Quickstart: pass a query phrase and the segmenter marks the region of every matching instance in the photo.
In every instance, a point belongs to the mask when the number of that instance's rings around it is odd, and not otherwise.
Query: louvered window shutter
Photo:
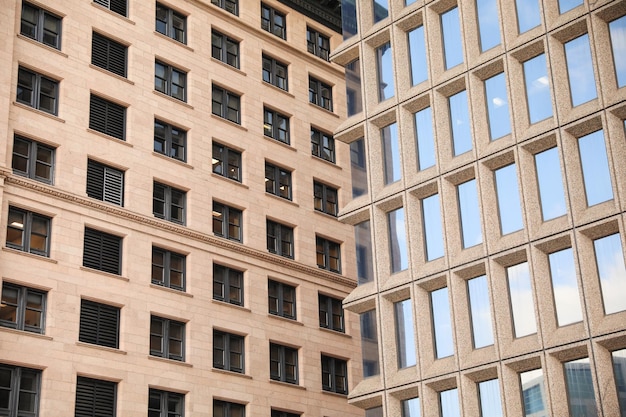
[[[104,166],[91,160],[88,160],[87,175],[87,194],[90,198],[94,198],[99,200],[103,200],[104,176]]]
[[[95,230],[86,228],[85,230],[84,243],[83,266],[119,275],[121,272],[121,258],[122,238]]]
[[[127,47],[100,34],[93,31],[92,40],[92,64],[99,67],[107,70],[122,77],[126,77],[126,71]]]
[[[109,167],[104,167],[104,184],[103,199],[104,201],[122,206],[123,204],[123,172]]]
[[[125,115],[126,107],[117,104],[91,94],[90,103],[89,128],[114,137],[124,141],[125,125]]]
[[[118,348],[119,322],[119,309],[115,307],[86,300],[82,300],[81,305],[79,341],[114,348]]]
[[[84,377],[77,377],[75,409],[75,417],[115,417],[116,388],[117,384],[113,382],[100,380]]]

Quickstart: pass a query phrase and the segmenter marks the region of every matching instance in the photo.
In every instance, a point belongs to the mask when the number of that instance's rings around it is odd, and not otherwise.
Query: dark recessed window
[[[89,159],[87,169],[87,196],[116,205],[123,206],[124,184],[124,172],[122,171]]]
[[[319,268],[328,270],[334,272],[341,273],[341,257],[340,244],[324,238],[316,236],[316,254],[317,264]]]
[[[160,3],[156,3],[156,13],[155,30],[160,33],[182,43],[186,43],[186,16],[183,15]]]
[[[312,127],[310,132],[311,138],[311,151],[313,155],[333,163],[335,162],[335,144],[334,139],[332,135],[321,131]]]
[[[211,0],[211,3],[235,15],[238,15],[238,0]]]
[[[19,67],[18,72],[17,94],[16,101],[36,109],[55,115],[57,115],[58,110],[57,106],[59,90],[59,82],[36,72]]]
[[[213,367],[239,373],[244,373],[244,337],[239,335],[232,334],[215,330],[213,332]]]
[[[270,137],[287,144],[290,144],[289,123],[289,117],[273,110],[264,107],[264,135]]]
[[[83,299],[81,301],[79,339],[80,342],[88,343],[113,348],[119,348],[119,328],[120,308]]]
[[[348,394],[347,373],[347,362],[344,360],[324,355],[321,355],[322,381],[322,386],[324,391],[334,392],[341,394]]]
[[[318,295],[319,302],[319,323],[320,327],[341,332],[345,332],[344,319],[344,311],[342,307],[342,300],[320,294]]]
[[[290,285],[272,280],[268,280],[268,299],[269,313],[275,315],[295,320],[296,318],[296,288]]]
[[[185,324],[177,321],[154,316],[152,316],[150,330],[150,355],[180,361],[184,361],[185,340]]]
[[[333,111],[332,93],[332,87],[329,85],[312,77],[309,77],[309,99],[310,103],[314,104],[323,108],[330,111]]]
[[[114,274],[121,275],[122,242],[122,238],[118,236],[113,235],[93,229],[85,228],[84,243],[83,266],[89,268],[95,269]]]
[[[121,140],[125,140],[125,123],[126,107],[123,106],[92,94],[90,98],[89,128],[94,130]]]
[[[281,411],[272,409],[271,412],[271,417],[301,417],[301,414],[287,412],[285,411]]]
[[[94,0],[94,3],[102,6],[110,10],[115,13],[119,14],[126,17],[127,15],[127,0]]]
[[[294,257],[294,251],[293,228],[273,221],[267,220],[267,245],[268,251],[285,257],[292,258]]]
[[[159,61],[155,61],[155,90],[182,101],[186,101],[186,81],[187,73],[170,65]]]
[[[245,405],[237,403],[219,400],[213,399],[213,415],[223,417],[245,417]]]
[[[238,124],[241,124],[240,113],[240,96],[220,87],[213,85],[212,90],[212,113],[217,116],[221,117]]]
[[[220,265],[214,263],[213,268],[213,298],[216,300],[222,301],[237,305],[243,305],[243,272],[235,269]]]
[[[33,39],[44,44],[57,49],[61,48],[61,18],[41,8],[23,1],[22,6],[20,29],[20,34]]]
[[[12,161],[12,168],[14,173],[20,175],[49,184],[53,183],[55,149],[32,140],[16,135],[14,137]]]
[[[170,124],[155,119],[154,126],[154,151],[172,158],[185,162],[186,160],[186,131]]]
[[[116,392],[117,384],[114,382],[101,380],[78,376],[77,378],[75,404],[75,410],[74,417],[92,417],[99,416],[116,417]]]
[[[154,182],[153,187],[153,214],[157,217],[176,223],[185,224],[186,193],[183,191],[161,183]]]
[[[149,392],[148,417],[180,417],[184,416],[184,395],[179,393],[170,392],[151,388],[150,387]]]
[[[322,183],[314,181],[314,206],[315,210],[334,216],[336,216],[338,211],[337,194],[337,189]]]
[[[212,57],[229,65],[236,68],[239,68],[239,42],[219,32],[212,30]]]
[[[280,167],[267,163],[265,165],[265,184],[266,192],[290,200],[292,199],[291,190],[291,172]]]
[[[330,38],[309,27],[307,27],[307,51],[327,61],[329,60],[330,50]]]
[[[262,61],[262,70],[263,81],[264,81],[286,91],[288,90],[288,76],[287,65],[273,58],[263,54]]]
[[[270,379],[293,384],[298,384],[298,353],[297,349],[272,343],[270,345]]]
[[[241,153],[218,143],[213,143],[212,161],[213,173],[241,182]]]
[[[285,14],[278,11],[273,8],[262,3],[261,6],[261,25],[262,29],[271,33],[283,39],[286,39],[286,21]]]
[[[127,46],[106,37],[96,32],[92,32],[92,49],[91,64],[104,69],[122,77],[126,77],[127,73]]]
[[[151,282],[154,284],[182,291],[185,291],[185,282],[186,260],[185,256],[171,251],[152,246],[152,263]]]
[[[212,213],[213,217],[213,231],[215,235],[227,238],[228,239],[242,242],[242,211],[218,202],[214,201]]]
[[[13,207],[9,207],[7,226],[6,246],[10,248],[42,256],[49,257],[50,233],[50,227],[51,219],[47,217],[33,212],[20,209]]]
[[[42,291],[14,284],[3,282],[0,303],[0,326],[25,331],[42,334],[44,333],[44,329],[46,306],[46,293]]]

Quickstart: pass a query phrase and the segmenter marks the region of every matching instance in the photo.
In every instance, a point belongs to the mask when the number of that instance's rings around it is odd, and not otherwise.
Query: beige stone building
[[[358,286],[344,301],[344,307],[361,315],[364,378],[349,394],[349,402],[366,410],[366,416],[438,417],[477,416],[626,416],[626,270],[623,264],[626,246],[626,1],[551,0],[343,0],[344,41],[333,53],[332,60],[346,67],[348,117],[335,132],[335,139],[351,144],[354,199],[341,211],[340,220],[355,226]]]
[[[354,388],[362,373],[358,314],[343,311],[341,301],[357,286],[352,226],[337,221],[337,212],[350,200],[349,147],[331,135],[345,118],[344,67],[328,61],[329,52],[341,43],[338,2],[255,0],[93,0],[7,0],[1,9],[0,76],[0,275],[2,294],[0,309],[0,415],[52,417],[63,416],[361,416],[364,411],[347,403],[347,391]]]

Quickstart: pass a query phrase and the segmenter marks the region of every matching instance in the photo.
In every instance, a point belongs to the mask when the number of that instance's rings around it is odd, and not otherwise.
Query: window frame
[[[217,142],[212,142],[212,172],[217,175],[242,183],[242,153],[239,151]],[[231,165],[231,154],[234,156],[239,165]],[[227,175],[231,172],[236,172],[236,175]],[[222,159],[215,158],[222,155]],[[232,170],[231,167],[236,168],[235,171]],[[216,156],[216,151],[220,153]]]
[[[344,301],[327,295],[321,294],[318,294],[319,316],[319,327],[326,329],[336,331],[341,333],[345,333],[345,316],[342,304]],[[338,316],[335,309],[338,305],[340,314]],[[338,321],[338,325],[335,324],[336,320]]]
[[[158,218],[182,225],[186,225],[186,192],[177,188],[155,181],[153,183],[153,215]],[[172,210],[175,206],[172,200],[173,198],[173,193],[178,193],[181,200],[181,206],[179,206],[181,211],[181,218],[180,219],[172,217]],[[163,200],[157,199],[156,194],[157,189],[163,189]],[[155,212],[154,208],[156,204],[158,204],[163,207],[163,214]]]
[[[213,329],[213,367],[217,369],[243,374],[245,374],[245,336],[234,334],[219,330]],[[240,367],[233,363],[233,356],[237,357],[240,364]],[[220,337],[222,341],[222,347],[218,347],[217,337]],[[239,353],[236,349],[236,344],[239,344],[240,349]],[[221,363],[216,360],[221,356]]]
[[[155,21],[155,31],[174,40],[183,44],[187,44],[187,16],[161,3],[156,2]],[[175,28],[175,19],[179,19],[182,23],[182,29]],[[165,11],[165,21],[158,18],[159,10]],[[161,22],[164,27],[164,33],[159,30],[158,22]],[[182,35],[182,39],[176,35],[180,32]]]
[[[148,416],[151,412],[155,412],[159,413],[159,416],[178,417],[184,416],[184,410],[185,408],[184,404],[185,394],[161,390],[153,388],[149,388]],[[153,397],[158,396],[159,405],[159,409],[151,408],[150,403]],[[170,410],[173,405],[180,411]]]
[[[212,93],[211,97],[212,103],[212,114],[216,116],[232,122],[241,125],[241,96],[224,88],[214,84],[212,86]],[[231,111],[236,111],[236,119],[234,120],[229,117]],[[218,93],[221,98],[219,102],[215,100],[216,93]],[[214,112],[216,104],[219,105],[219,113]],[[231,101],[237,104],[231,106]]]
[[[262,77],[263,81],[280,89],[285,91],[289,91],[288,80],[288,64],[282,62],[266,54],[262,54]],[[282,72],[285,76],[280,76]]]
[[[0,327],[2,327],[39,334],[45,334],[45,328],[47,305],[47,292],[40,290],[4,281],[0,293],[0,302],[2,305],[0,312],[4,308],[13,306],[15,309],[15,322],[4,319],[0,319]],[[26,324],[28,311],[34,311],[40,315],[39,320],[40,324],[36,326]],[[38,295],[41,299],[41,306],[38,310],[28,303],[29,295]],[[9,301],[5,295],[5,290],[12,290],[17,292],[16,301],[14,305]]]
[[[11,165],[13,173],[19,175],[38,181],[51,185],[54,185],[54,179],[55,157],[56,149],[52,147],[16,134],[15,133],[12,152],[12,163]],[[41,177],[37,175],[37,167],[41,165],[49,167],[50,178]],[[22,154],[16,153],[16,142],[20,141],[26,144],[28,148],[27,154]],[[26,170],[24,171],[20,170],[15,167],[16,163],[16,158],[21,158],[25,160]],[[45,151],[49,153],[50,157],[50,162],[48,162],[38,159],[40,151]]]
[[[183,322],[154,315],[151,315],[151,322],[149,335],[151,340],[149,352],[150,356],[160,357],[166,359],[185,362],[185,355],[186,345],[185,341],[186,337],[186,324]],[[172,331],[171,330],[172,324],[181,327],[181,339],[177,340],[171,336]],[[180,343],[181,349],[181,355],[177,355],[170,352],[170,345],[172,341]],[[158,337],[161,341],[161,350],[156,350],[152,349],[152,337]],[[152,329],[153,323],[159,323],[161,327],[161,333],[153,333]]]
[[[9,372],[9,385],[8,402],[9,408],[1,410],[7,412],[6,416],[17,416],[18,408],[20,404],[21,394],[24,393],[28,396],[34,396],[34,412],[31,416],[38,416],[39,412],[39,406],[41,395],[42,386],[41,379],[41,370],[11,365],[0,363],[0,373]],[[23,376],[30,376],[34,385],[34,389],[25,389],[21,388]],[[26,381],[29,387],[31,388],[33,384],[28,384],[31,381]]]
[[[56,116],[58,115],[59,89],[59,81],[25,67],[19,66],[18,71],[16,101],[17,102],[40,111]],[[42,82],[46,81],[50,83],[53,88],[51,94],[45,95],[53,102],[53,109],[45,109],[41,108],[41,103],[43,94],[42,91]],[[20,81],[21,77],[20,74],[30,76],[30,84],[27,85]],[[24,90],[30,91],[30,98],[28,101],[24,99],[20,98],[21,92],[26,91]]]
[[[265,192],[290,201],[292,200],[292,171],[290,171],[277,165],[266,162],[265,165]],[[287,191],[282,191],[281,187],[285,187]]]
[[[330,51],[330,39],[329,37],[314,29],[307,25],[307,51],[312,54],[326,61],[329,61]]]
[[[89,128],[100,133],[125,141],[126,127],[126,107],[101,97],[92,93],[90,96],[89,123]],[[118,125],[112,127],[110,125]],[[95,109],[96,106],[100,108]]]
[[[187,102],[187,72],[163,61],[156,59],[155,62],[155,91],[156,91],[183,102]],[[175,95],[173,91],[175,87],[182,90],[182,95]],[[162,66],[164,74],[163,77],[158,76],[158,68]],[[174,83],[174,77],[176,75],[183,82],[178,84]],[[157,80],[163,85],[163,89],[158,88]]]
[[[267,250],[271,253],[291,259],[294,259],[295,244],[294,239],[294,228],[268,219],[266,220],[267,234]],[[284,244],[288,244],[289,253],[283,250]],[[270,236],[270,228],[274,228],[274,233]],[[274,245],[269,245],[273,241]]]
[[[103,413],[107,413],[103,409],[105,403],[107,409],[111,412],[110,416],[115,417],[117,406],[117,382],[96,379],[78,375],[76,380],[75,417],[92,417],[94,414],[93,406],[97,402],[99,407],[98,410]],[[79,396],[81,397],[79,402]]]
[[[91,65],[98,67],[118,76],[126,78],[127,76],[128,50],[127,46],[108,37],[98,32],[92,31],[91,58]]]
[[[317,106],[327,110],[333,113],[333,99],[332,86],[310,75],[309,76],[309,102]]]
[[[85,299],[81,299],[80,317],[79,326],[79,342],[102,346],[114,349],[119,349],[120,331],[120,308],[110,305]],[[115,329],[114,333],[112,330],[113,326]]]
[[[238,69],[240,68],[240,42],[233,38],[216,30],[212,29],[211,34],[211,54],[212,58],[219,60],[219,61]],[[234,55],[229,52],[231,47],[236,46],[236,54]],[[229,58],[234,56],[234,61]],[[219,46],[217,43],[219,40]]]
[[[290,144],[290,117],[267,107],[264,107],[264,135],[271,138],[288,145]],[[281,130],[281,122],[284,122],[285,128]]]
[[[88,158],[87,168],[86,185],[86,193],[88,197],[123,207],[124,205],[124,181],[125,175],[124,171],[112,167]],[[117,179],[118,184],[114,183]]]
[[[186,256],[182,254],[174,252],[170,250],[161,248],[157,246],[152,246],[151,273],[151,283],[154,285],[160,286],[184,292],[186,288]],[[182,268],[179,272],[172,268],[173,258],[178,258],[181,262]],[[173,273],[179,273],[180,277],[181,285],[172,284],[171,277]],[[160,253],[163,257],[163,265],[156,263],[155,258],[155,253]],[[160,268],[161,272],[162,280],[155,279],[155,275],[156,271],[155,268]]]
[[[59,50],[61,49],[62,25],[62,17],[40,7],[25,1],[22,4],[20,19],[20,35],[27,37],[52,48]],[[30,7],[33,11],[36,22],[29,22],[24,19],[24,8]],[[47,17],[57,24],[57,32],[51,32],[46,29],[46,23]],[[24,24],[29,24],[33,26],[32,28],[33,36],[25,33]],[[52,43],[46,41],[45,37],[46,33],[52,33],[55,41]]]
[[[187,131],[171,124],[155,118],[154,121],[155,128],[154,137],[154,152],[182,162],[186,162],[187,156]],[[163,130],[163,137],[157,135],[157,125],[161,126]],[[156,149],[156,143],[160,143],[163,150],[162,152]],[[178,135],[173,134],[175,131],[179,132]]]
[[[235,305],[242,306],[244,305],[244,272],[236,269],[215,263],[213,265],[213,299]],[[235,285],[234,277],[236,275],[239,280],[239,286]],[[238,297],[230,297],[234,290],[234,294],[238,294]],[[218,296],[217,287],[218,287],[222,290],[218,293],[223,295]],[[216,277],[221,277],[221,281],[216,279]]]
[[[214,200],[213,203],[212,213],[213,217],[213,231],[214,235],[238,242],[243,242],[243,211],[239,209]],[[231,227],[236,228],[238,232],[231,234]]]
[[[215,411],[217,407],[221,408],[222,416],[225,417],[231,417],[232,413],[231,408],[237,407],[238,411],[241,411],[241,413],[235,415],[240,416],[245,416],[245,404],[235,403],[237,402],[231,402],[223,400],[219,400],[214,398],[213,401],[213,415],[219,415]]]
[[[321,182],[314,180],[314,209],[319,212],[327,214],[336,217],[338,212],[338,189]]]
[[[6,247],[24,252],[46,257],[50,257],[51,222],[51,218],[32,211],[26,210],[12,206],[9,206],[8,216],[14,215],[18,212],[22,217],[22,227],[13,226],[13,222],[7,222],[7,226]],[[15,244],[9,241],[9,230],[20,230],[21,238],[21,245]],[[44,250],[33,249],[32,244],[32,240],[33,236],[43,238],[44,240]],[[33,221],[41,222],[45,224],[45,234],[33,232]]]
[[[342,359],[322,354],[321,356],[322,390],[339,394],[348,395],[348,384],[347,361]],[[339,380],[343,380],[340,388]]]
[[[122,263],[122,247],[123,241],[122,237],[91,228],[85,227],[84,233],[83,254],[83,267],[97,270],[118,275],[121,275]],[[112,255],[112,250],[117,250],[117,256],[116,265],[111,265],[110,262],[104,262],[103,255]],[[104,246],[109,252],[108,254],[103,252]],[[113,247],[117,244],[117,248]]]
[[[319,158],[334,164],[336,161],[336,153],[334,136],[333,135],[322,131],[312,126],[310,132],[311,146],[311,151],[312,155]]]
[[[286,40],[287,35],[286,14],[283,13],[264,3],[261,3],[261,28],[266,31],[282,39]],[[277,24],[277,19],[282,19],[283,26]]]
[[[222,9],[223,9],[236,16],[238,16],[239,11],[238,8],[238,0],[211,0],[211,3]]]
[[[298,355],[298,349],[270,342],[270,379],[277,381],[298,385],[299,376]],[[291,355],[295,355],[295,363],[287,363],[287,354]],[[289,375],[286,368],[289,366],[294,368],[293,375]],[[272,368],[273,363],[278,370],[273,373]],[[272,354],[278,354],[278,358],[272,358]]]
[[[268,313],[272,315],[281,317],[293,320],[297,320],[297,291],[295,286],[271,279],[268,279]],[[286,299],[290,295],[292,302]]]
[[[341,244],[337,242],[316,235],[316,259],[318,268],[341,274]],[[332,254],[335,251],[339,256],[333,258]],[[333,263],[337,265],[337,269],[332,267]]]
[[[127,0],[93,0],[93,3],[97,4],[111,11],[111,12],[116,13],[124,17],[128,17],[128,5]]]

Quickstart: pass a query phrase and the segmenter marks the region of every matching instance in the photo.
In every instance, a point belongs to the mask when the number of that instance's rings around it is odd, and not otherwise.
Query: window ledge
[[[246,188],[244,189],[249,189],[249,186],[246,185],[241,182],[237,181],[225,176],[211,172],[212,176],[213,177],[222,179],[241,187]]]
[[[289,387],[295,388],[301,390],[306,390],[306,387],[296,384],[270,379],[270,381],[269,379],[270,384],[276,384]]]
[[[272,137],[268,136],[264,134],[263,136],[264,138],[272,143],[275,143],[287,149],[292,151],[297,152],[297,149],[289,144],[281,141]]]
[[[18,33],[17,36],[18,38],[29,42],[37,45],[57,54],[66,58],[68,58],[68,55],[64,53],[60,50],[28,37]]]
[[[5,251],[24,256],[30,257],[34,259],[37,259],[51,263],[56,264],[58,263],[58,261],[45,256],[35,254],[8,247],[2,247],[2,250]]]
[[[52,119],[65,124],[65,120],[57,116],[58,115],[51,114],[24,104],[15,101],[14,100],[13,105],[33,112]]]
[[[276,195],[268,192],[266,190],[265,195],[278,200],[289,204],[294,206],[295,207],[299,207],[299,204],[298,204],[293,201]]]
[[[175,44],[188,50],[192,52],[195,50],[186,44],[181,42],[174,39],[155,30],[154,34],[161,38],[165,39]]]
[[[112,140],[123,145],[133,148],[135,146],[129,143],[124,140],[120,139],[95,130],[87,127],[86,131],[97,135],[107,139]]]
[[[180,290],[173,289],[168,287],[159,285],[152,283],[151,282],[150,287],[172,293],[191,298],[193,298],[193,295],[184,291]]]
[[[231,371],[221,369],[217,368],[212,368],[212,372],[221,374],[230,375],[246,379],[252,380],[253,378],[252,376],[242,373]]]
[[[89,343],[78,341],[74,343],[77,345],[75,346],[80,346],[110,352],[118,354],[127,355],[127,352],[116,348],[107,347]]]
[[[332,111],[329,110],[314,103],[311,103],[309,100],[309,105],[313,107],[329,114],[337,118],[340,118],[340,116]]]
[[[237,309],[243,311],[247,312],[251,312],[251,309],[247,308],[246,307],[234,304],[224,301],[213,299],[212,298],[212,303],[213,303],[229,307]]]
[[[319,329],[324,332],[325,332],[336,335],[342,337],[352,339],[352,336],[343,332],[322,327],[319,328]]]
[[[287,90],[285,90],[270,83],[265,81],[263,81],[263,84],[269,87],[270,87],[276,91],[280,92],[292,98],[295,98],[295,95],[294,95]]]
[[[304,326],[304,324],[302,322],[298,321],[295,319],[288,318],[268,313],[268,317],[290,323],[300,326]]]
[[[30,336],[40,339],[45,340],[55,340],[50,336],[49,336],[24,330],[20,330],[7,327],[4,327],[0,326],[0,332],[5,332],[15,334],[17,335]]]
[[[322,389],[322,394],[329,395],[345,399],[347,398],[347,394],[338,393]]]
[[[158,91],[154,90],[153,89],[153,93],[158,96],[162,97],[169,100],[193,110],[195,108],[189,104],[185,101],[180,100]]]
[[[157,356],[148,355],[148,359],[171,364],[191,368],[193,367],[193,365],[189,363],[181,361],[166,358],[162,358]]]
[[[89,63],[89,67],[93,69],[108,75],[125,82],[130,84],[131,85],[135,85],[135,83],[127,78],[114,73],[109,71],[105,69]]]
[[[318,214],[319,215],[324,216],[324,217],[337,220],[337,216],[336,215],[332,215],[321,211],[316,209],[314,209],[314,213]]]
[[[98,4],[92,1],[91,5],[101,10],[119,18],[133,25],[137,24],[136,23],[127,17],[119,14],[110,10],[109,9]]]
[[[129,278],[103,271],[83,266],[80,266],[79,269],[81,270],[90,272],[102,275],[124,281],[129,282]]]
[[[186,162],[176,159],[160,153],[153,151],[152,154],[158,157],[177,164],[190,169],[194,169],[194,167]]]
[[[225,67],[235,71],[239,73],[244,76],[247,76],[247,73],[246,73],[239,68],[235,67],[220,60],[213,57],[211,57],[212,62],[218,63],[219,64]]]
[[[332,162],[322,158],[315,155],[311,154],[311,158],[322,162],[337,169],[342,170],[343,168],[339,166],[334,162]]]
[[[216,114],[211,113],[211,117],[221,121],[229,124],[237,128],[247,132],[249,130],[240,124],[233,122],[232,121],[227,119],[220,116],[214,115]]]

